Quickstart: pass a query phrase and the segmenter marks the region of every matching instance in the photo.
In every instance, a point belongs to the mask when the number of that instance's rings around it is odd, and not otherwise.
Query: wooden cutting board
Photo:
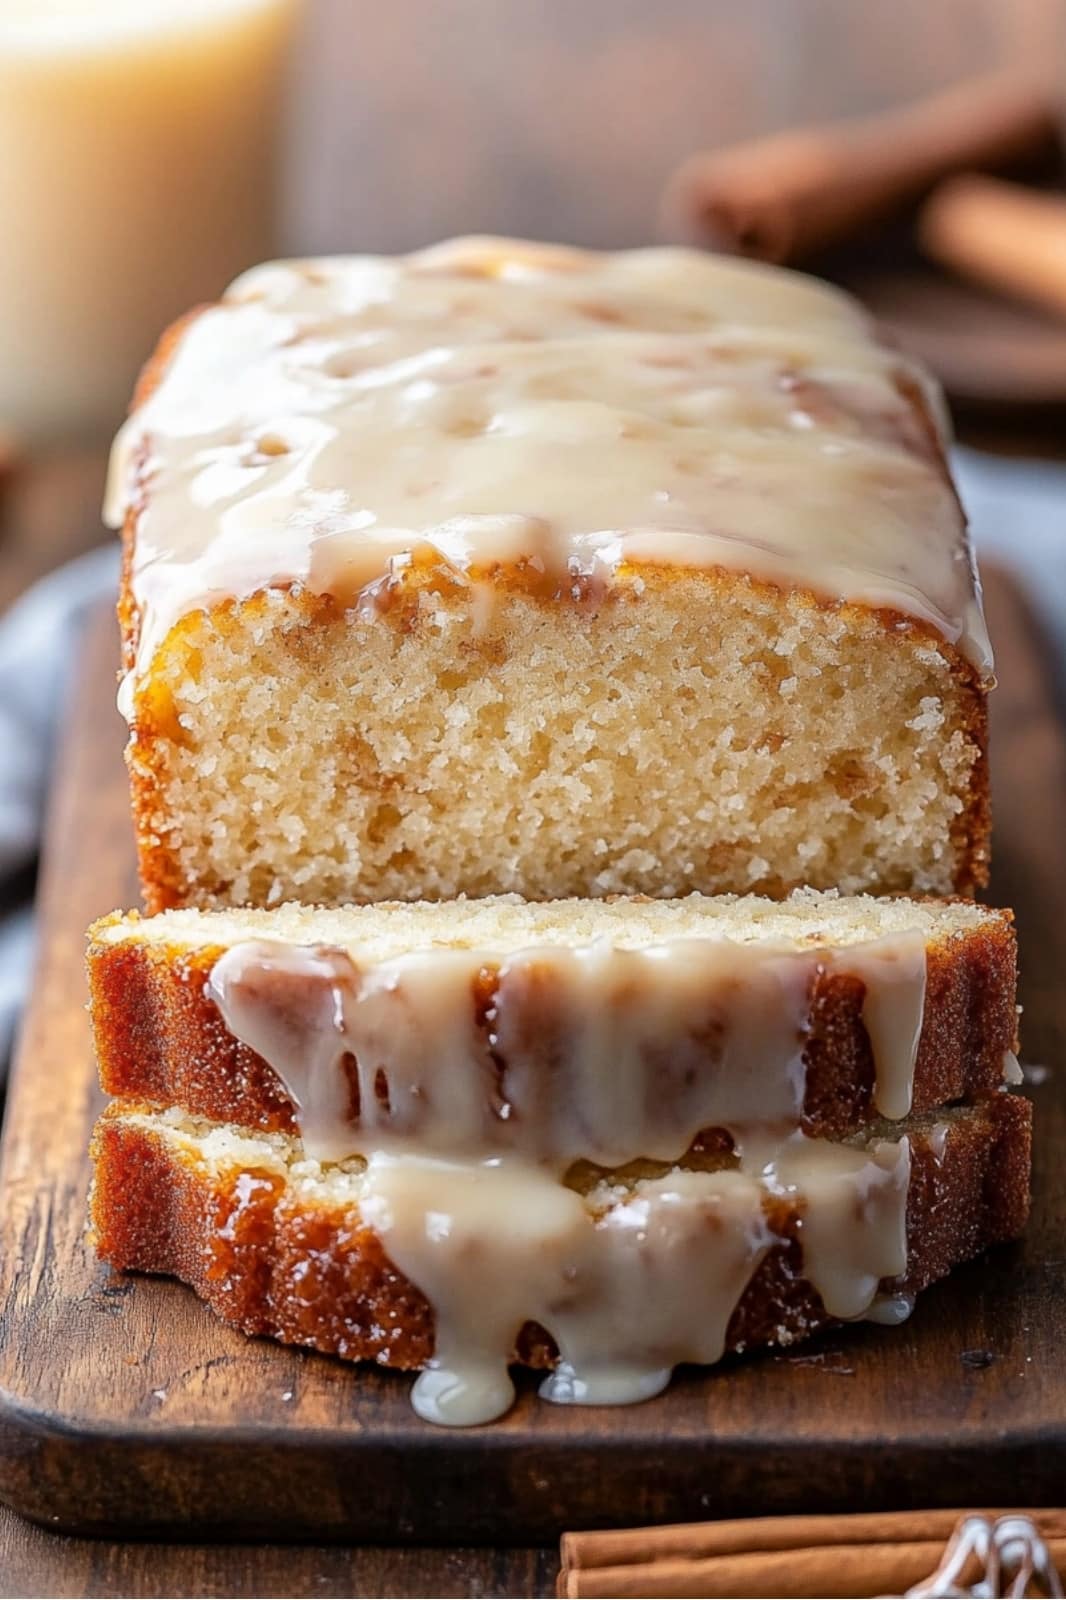
[[[188,1290],[172,1282],[114,1275],[96,1262],[85,1229],[89,1128],[99,1108],[84,1008],[83,930],[92,917],[136,898],[118,719],[113,709],[114,647],[110,618],[97,619],[82,650],[54,794],[40,897],[41,935],[37,975],[9,1097],[0,1186],[0,1498],[51,1527],[143,1536],[535,1542],[572,1527],[697,1519],[721,1515],[928,1505],[1061,1503],[1066,1475],[1066,992],[1066,743],[1029,615],[1011,586],[993,576],[988,602],[1001,665],[993,748],[997,814],[995,900],[1017,907],[1021,943],[1025,1060],[1038,1064],[1036,1206],[1026,1242],[998,1250],[927,1293],[902,1329],[847,1329],[797,1352],[733,1361],[710,1373],[685,1372],[659,1400],[623,1410],[564,1409],[539,1402],[526,1382],[513,1413],[494,1426],[450,1433],[419,1422],[408,1407],[409,1379],[247,1339],[217,1323]]]

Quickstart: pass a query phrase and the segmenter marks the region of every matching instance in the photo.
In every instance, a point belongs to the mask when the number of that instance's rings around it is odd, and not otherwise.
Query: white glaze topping
[[[1005,1084],[1012,1087],[1020,1086],[1025,1080],[1025,1074],[1014,1051],[1009,1050],[1004,1052],[1003,1075]]]
[[[713,1362],[721,1356],[734,1310],[776,1236],[769,1220],[775,1195],[797,1214],[804,1273],[834,1317],[885,1320],[899,1311],[879,1283],[905,1273],[909,1140],[837,1145],[801,1134],[812,985],[827,968],[861,976],[881,1104],[909,1102],[924,999],[925,942],[906,932],[838,949],[690,938],[633,950],[597,944],[516,951],[501,959],[469,949],[434,949],[359,966],[345,951],[254,940],[233,945],[214,964],[207,987],[231,1032],[274,1066],[296,1104],[308,1154],[328,1161],[360,1152],[369,1158],[360,1209],[395,1265],[426,1295],[434,1310],[435,1355],[414,1389],[416,1410],[429,1420],[457,1425],[491,1420],[512,1402],[508,1362],[520,1329],[531,1320],[554,1336],[561,1360],[541,1391],[555,1402],[622,1403],[658,1393],[680,1361]],[[562,1180],[578,1161],[611,1168],[637,1160],[676,1163],[702,1129],[728,1128],[736,1149],[704,1170],[675,1168],[616,1189],[604,1178],[590,1197]]]
[[[401,259],[343,258],[266,266],[247,274],[179,336],[157,389],[131,416],[116,443],[107,501],[111,521],[137,510],[131,585],[141,619],[137,671],[143,673],[173,625],[188,611],[273,586],[302,585],[371,614],[382,581],[401,582],[413,556],[428,554],[455,575],[478,578],[471,605],[491,603],[494,575],[526,563],[565,596],[582,577],[611,578],[648,564],[736,568],[771,581],[898,612],[928,624],[986,673],[992,664],[962,516],[937,451],[908,398],[925,385],[921,375],[873,341],[863,314],[847,296],[798,275],[685,250],[644,250],[605,255],[504,241],[464,240]],[[924,386],[925,400],[939,418],[937,395]]]
[[[897,1326],[908,1320],[914,1310],[915,1300],[914,1294],[909,1292],[897,1292],[890,1294],[878,1294],[865,1313],[864,1320],[885,1326]]]
[[[769,1181],[774,1188],[803,1198],[803,1210],[799,1226],[805,1276],[817,1287],[827,1311],[836,1318],[853,1319],[864,1315],[874,1301],[881,1279],[901,1275],[907,1267],[906,1201],[910,1172],[910,1148],[908,1138],[862,1147],[794,1137],[780,1148]]]

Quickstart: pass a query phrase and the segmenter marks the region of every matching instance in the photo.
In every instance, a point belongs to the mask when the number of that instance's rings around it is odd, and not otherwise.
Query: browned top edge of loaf
[[[987,884],[991,826],[988,760],[987,692],[975,666],[928,622],[892,609],[868,607],[789,586],[812,609],[870,621],[897,638],[911,636],[924,639],[946,658],[963,703],[962,730],[978,749],[965,806],[952,825],[951,840],[957,858],[954,892],[968,896]],[[153,695],[150,691],[137,695],[127,751],[141,882],[146,908],[151,913],[188,903],[189,892],[166,836],[166,813],[160,744],[181,739],[166,693]],[[140,620],[132,579],[138,517],[150,490],[144,488],[141,500],[128,509],[122,528],[123,555],[117,608],[124,670],[133,669],[140,633]],[[195,307],[166,329],[137,380],[132,403],[134,408],[148,400],[162,382],[170,361],[189,325],[213,305]],[[920,385],[901,377],[896,386],[913,413],[929,457],[954,493],[954,486],[938,428]],[[310,628],[344,614],[344,605],[331,596],[293,590],[289,596],[296,616]],[[208,610],[213,628],[225,632],[260,613],[265,589],[242,601],[221,601]],[[415,609],[419,586],[447,583],[447,574],[432,565],[415,563],[396,591],[395,605]],[[505,569],[494,580],[546,606],[558,606],[560,598],[543,594],[540,580],[527,566]],[[731,569],[701,569],[701,580],[727,590],[742,586],[767,594],[781,591],[781,585]],[[591,602],[601,609],[632,597],[628,585],[598,585]],[[674,566],[640,566],[645,583],[666,583],[690,575]],[[182,635],[184,619],[178,619],[161,652]],[[783,894],[800,883],[781,884]]]
[[[128,937],[117,943],[90,936],[87,960],[93,1027],[102,1087],[107,1093],[180,1108],[195,1115],[265,1130],[294,1130],[294,1106],[271,1067],[230,1033],[204,987],[220,947],[189,948],[138,938],[135,924]],[[1010,911],[991,911],[978,927],[931,939],[928,946],[926,1005],[914,1077],[914,1108],[918,1111],[996,1091],[1002,1083],[1004,1051],[1016,1048],[1016,938]],[[840,1134],[863,1125],[873,1114],[874,1061],[861,1014],[865,988],[855,975],[822,972],[813,993],[813,1029],[805,1051],[807,1071],[805,1122],[808,1132]],[[483,1019],[494,983],[488,970],[470,1001]]]
[[[403,1368],[421,1366],[433,1353],[433,1313],[425,1297],[391,1264],[376,1233],[360,1224],[353,1208],[286,1204],[283,1180],[266,1171],[247,1172],[238,1197],[235,1171],[215,1179],[198,1161],[180,1155],[150,1128],[125,1121],[120,1103],[103,1115],[94,1134],[95,1185],[91,1204],[97,1248],[102,1258],[119,1268],[173,1274],[191,1285],[221,1317],[250,1334],[266,1334],[327,1353]],[[1015,1238],[1024,1230],[1029,1208],[1031,1104],[1020,1096],[1003,1093],[953,1119],[941,1152],[922,1132],[912,1138],[911,1175],[907,1206],[908,1268],[904,1278],[882,1285],[889,1291],[917,1292],[990,1245]],[[783,1243],[769,1252],[748,1286],[730,1322],[726,1347],[732,1351],[793,1342],[831,1323],[815,1290],[802,1277],[802,1254],[796,1234],[801,1210],[779,1198],[768,1217]],[[518,1339],[517,1359],[532,1366],[549,1365],[557,1353],[548,1335],[528,1323]],[[305,1274],[309,1257],[316,1263],[313,1280]]]

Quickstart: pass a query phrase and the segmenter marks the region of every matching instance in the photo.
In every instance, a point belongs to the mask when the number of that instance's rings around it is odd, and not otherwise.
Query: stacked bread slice
[[[1029,1103],[1001,1091],[1014,1072],[1014,937],[1008,917],[967,904],[843,898],[806,892],[780,904],[757,898],[533,903],[505,901],[112,917],[93,929],[88,965],[103,1087],[118,1098],[97,1131],[94,1214],[101,1253],[123,1266],[178,1273],[237,1325],[354,1358],[429,1368],[415,1393],[421,1414],[443,1421],[485,1421],[507,1407],[509,1361],[560,1362],[546,1389],[552,1398],[620,1401],[656,1392],[679,1361],[716,1361],[725,1350],[789,1342],[834,1318],[902,1320],[919,1288],[1024,1224],[1028,1189]]]
[[[617,1403],[657,1393],[677,1364],[794,1340],[835,1321],[901,1321],[921,1288],[1025,1225],[1030,1106],[1016,1094],[1015,940],[1010,915],[951,897],[987,878],[986,698],[991,662],[966,533],[944,464],[938,398],[923,376],[877,345],[854,303],[812,280],[681,251],[594,254],[498,241],[464,241],[397,261],[341,260],[261,268],[163,341],[116,452],[112,505],[124,528],[124,705],[146,916],[115,914],[90,930],[89,969],[95,1044],[110,1105],[95,1133],[94,1227],[100,1255],[118,1267],[179,1275],[235,1325],[347,1358],[418,1369],[415,1408],[435,1422],[485,1422],[507,1409],[513,1361],[548,1369],[542,1392],[555,1401]]]

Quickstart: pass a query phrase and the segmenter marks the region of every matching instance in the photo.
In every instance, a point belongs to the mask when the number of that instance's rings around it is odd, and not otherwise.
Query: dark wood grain
[[[1066,846],[1058,823],[1066,781],[1064,742],[1022,603],[999,579],[990,585],[990,606],[1002,653],[995,767],[1000,794],[996,895],[1019,909],[1027,1053],[1051,1071],[1037,1091],[1039,1139],[1035,1218],[1024,1245],[998,1251],[928,1293],[903,1329],[855,1329],[792,1357],[758,1358],[684,1376],[659,1400],[623,1411],[572,1411],[539,1404],[527,1383],[511,1416],[489,1428],[449,1434],[416,1421],[408,1405],[408,1379],[242,1339],[175,1283],[113,1276],[96,1262],[84,1228],[88,1129],[98,1104],[83,1008],[82,929],[92,916],[135,897],[117,718],[111,707],[111,625],[94,629],[83,664],[52,816],[43,885],[41,957],[9,1103],[0,1207],[0,1495],[27,1515],[72,1529],[222,1537],[540,1542],[564,1527],[779,1511],[1019,1501],[1036,1504],[1059,1500],[1066,1463],[1066,1385],[1059,1358],[1066,1298],[1066,1187],[1054,1155],[1066,1139],[1062,975],[1066,954],[1059,909],[1066,884]]]
[[[556,1546],[531,1549],[333,1546],[113,1543],[105,1540],[70,1537],[42,1529],[0,1506],[0,1597],[81,1597],[85,1596],[250,1597],[284,1596],[359,1597],[527,1597],[552,1595],[559,1562]]]

